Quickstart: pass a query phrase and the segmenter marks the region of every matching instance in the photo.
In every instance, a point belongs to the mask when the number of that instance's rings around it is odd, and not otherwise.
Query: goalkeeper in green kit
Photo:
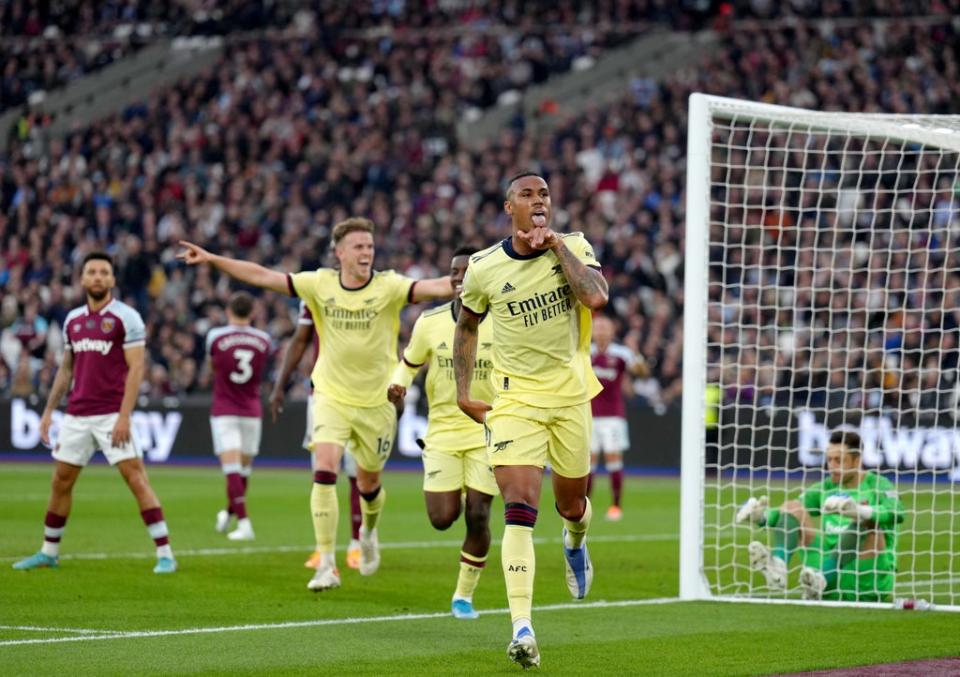
[[[896,548],[899,526],[904,520],[904,509],[893,483],[876,472],[863,469],[861,459],[861,441],[858,434],[849,430],[837,430],[832,433],[825,453],[829,476],[805,490],[797,500],[786,501],[779,509],[769,509],[767,497],[751,497],[736,513],[736,524],[748,522],[771,530],[773,549],[756,540],[748,546],[751,568],[763,572],[771,589],[781,591],[786,589],[788,564],[793,554],[798,551],[802,559],[800,579],[804,599],[813,600],[823,599],[868,602],[892,601],[896,568]],[[812,519],[820,515],[819,529]]]

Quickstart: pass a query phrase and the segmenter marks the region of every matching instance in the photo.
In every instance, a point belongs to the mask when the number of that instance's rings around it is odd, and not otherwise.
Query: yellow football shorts
[[[430,492],[440,492],[459,491],[468,488],[493,496],[500,494],[490,465],[486,447],[479,447],[467,450],[447,451],[428,447],[423,452],[424,479],[423,490]]]
[[[327,443],[336,444],[345,447],[350,442],[350,450],[356,460],[359,467],[369,472],[378,472],[382,470],[390,454],[394,442],[396,427],[396,411],[394,405],[388,401],[373,407],[356,407],[339,402],[318,393],[313,394],[313,428],[311,437],[313,445]]]
[[[565,407],[553,408],[540,408],[527,405],[508,399],[496,398],[486,420],[489,462],[491,466],[518,465],[532,465],[542,467],[549,461],[554,472],[563,477],[574,478],[586,476],[590,472],[591,411],[589,402]]]

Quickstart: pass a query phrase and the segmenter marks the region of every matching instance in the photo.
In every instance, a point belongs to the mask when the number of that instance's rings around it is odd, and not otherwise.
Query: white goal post
[[[686,197],[680,575],[680,598],[801,604],[806,589],[798,576],[812,550],[773,532],[785,513],[768,513],[770,521],[734,523],[737,510],[751,497],[768,496],[770,509],[801,497],[804,490],[826,478],[824,455],[831,431],[841,428],[860,433],[862,467],[893,482],[885,493],[899,503],[903,521],[887,532],[870,520],[850,523],[856,534],[828,554],[832,573],[825,600],[806,603],[890,606],[894,600],[960,611],[960,117],[818,112],[693,93],[689,103]],[[872,530],[896,543],[895,572],[859,549],[835,562],[833,556]],[[785,587],[774,584],[750,558],[758,543],[785,557],[788,569]],[[814,511],[806,533],[826,540],[841,528],[824,522]]]

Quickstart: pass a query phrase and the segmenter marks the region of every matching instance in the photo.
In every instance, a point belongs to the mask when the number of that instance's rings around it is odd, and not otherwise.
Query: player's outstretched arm
[[[52,424],[52,414],[58,407],[64,395],[69,391],[73,378],[73,354],[71,350],[66,350],[50,391],[46,405],[40,421],[40,436],[44,444],[50,445],[49,431]]]
[[[269,396],[269,405],[272,421],[275,423],[279,414],[283,411],[283,403],[287,382],[301,360],[312,340],[314,330],[313,325],[306,325],[300,324],[284,350],[280,372]]]
[[[439,300],[449,300],[453,298],[454,292],[449,276],[442,277],[417,280],[414,284],[410,297],[410,303],[418,303]]]
[[[489,404],[480,400],[471,400],[470,395],[470,389],[476,354],[479,323],[482,317],[462,306],[459,316],[454,338],[453,358],[457,393],[457,402],[460,409],[471,418],[479,423],[484,423],[486,414],[491,408]]]
[[[233,259],[213,254],[195,244],[184,241],[178,242],[185,249],[177,254],[177,258],[190,265],[208,263],[230,276],[248,284],[285,294],[291,295],[291,291],[288,286],[286,274],[266,268],[255,263]]]

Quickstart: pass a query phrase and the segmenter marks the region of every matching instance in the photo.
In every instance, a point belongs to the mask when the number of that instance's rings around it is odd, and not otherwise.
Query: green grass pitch
[[[252,544],[235,544],[213,531],[213,517],[223,502],[223,481],[216,468],[151,467],[151,477],[163,504],[181,571],[169,577],[152,575],[153,549],[133,500],[116,471],[101,465],[88,468],[78,483],[59,570],[12,571],[9,564],[40,546],[50,466],[5,464],[0,469],[0,671],[5,675],[298,674],[423,675],[428,674],[495,675],[521,672],[505,657],[510,628],[499,558],[502,503],[494,503],[494,545],[474,602],[483,613],[476,621],[456,621],[447,614],[456,577],[462,522],[442,534],[431,529],[425,515],[418,473],[396,472],[384,476],[388,497],[381,528],[382,566],[376,575],[365,579],[347,568],[338,552],[344,587],[317,595],[305,589],[311,572],[302,566],[313,540],[308,511],[309,473],[305,470],[256,469],[248,500],[258,539]],[[604,522],[608,484],[602,476],[596,484],[594,522],[589,542],[597,576],[588,601],[573,602],[565,588],[559,538],[561,526],[546,485],[537,529],[537,569],[534,622],[542,652],[541,674],[761,675],[954,654],[960,617],[953,613],[719,603],[655,603],[677,594],[679,480],[627,478],[624,521]],[[348,537],[346,500],[341,500],[341,545]]]

